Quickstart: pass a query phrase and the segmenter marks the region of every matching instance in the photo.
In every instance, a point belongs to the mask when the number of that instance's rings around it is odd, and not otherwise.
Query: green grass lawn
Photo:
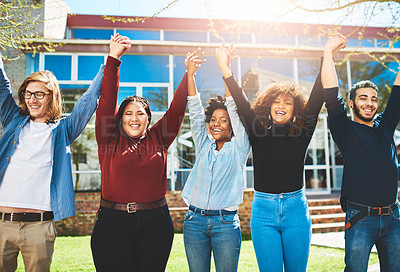
[[[95,271],[92,259],[90,247],[90,236],[77,236],[75,237],[58,237],[56,240],[51,271],[57,271],[61,272],[70,271]],[[312,246],[307,271],[318,272],[324,272],[343,271],[344,267],[344,250],[316,246]],[[183,235],[178,232],[175,236],[172,250],[167,267],[167,271],[174,272],[188,271],[188,267],[185,255],[183,241]],[[258,271],[255,255],[251,240],[243,240],[239,262],[239,272],[250,272]],[[19,256],[18,263],[18,267],[17,271],[24,271],[23,261],[21,256]],[[369,264],[373,264],[378,262],[377,253],[372,253]],[[215,271],[213,266],[211,271]]]

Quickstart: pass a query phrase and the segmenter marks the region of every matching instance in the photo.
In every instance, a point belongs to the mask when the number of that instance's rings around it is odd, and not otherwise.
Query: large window
[[[237,43],[251,43],[252,41],[251,34],[249,33],[226,32],[220,32],[216,31],[218,32],[211,32],[210,38],[210,42],[215,42],[219,43],[223,42],[228,43],[232,42]]]
[[[97,153],[97,144],[95,138],[94,122],[95,120],[94,116],[93,116],[83,132],[71,145],[71,149],[72,165],[74,186],[75,190],[100,190],[100,175],[99,170],[100,168]],[[65,114],[70,114],[77,102],[86,91],[89,85],[66,85],[62,84],[60,86],[65,107]]]
[[[164,40],[169,41],[182,41],[201,42],[207,42],[207,32],[193,32],[175,31],[164,31]]]
[[[260,34],[256,34],[255,39],[257,44],[258,43],[269,44],[288,45],[295,45],[295,37],[292,35],[274,35]]]
[[[168,56],[142,55],[125,55],[121,57],[122,64],[120,70],[120,82],[169,82],[169,60]]]
[[[116,32],[123,36],[127,36],[128,37],[132,40],[160,40],[160,31],[152,30],[131,30],[117,29]]]
[[[119,88],[118,97],[118,105],[120,105],[123,101],[123,100],[129,96],[135,95],[137,94],[136,87],[121,87]]]
[[[240,58],[241,63],[242,83],[243,88],[247,95],[250,100],[254,99],[257,92],[262,91],[270,84],[277,81],[283,82],[294,81],[293,59],[264,58]]]
[[[99,69],[100,65],[104,63],[104,56],[78,56],[78,75],[77,79],[80,80],[93,80],[93,79],[96,75]]]
[[[71,29],[72,37],[72,38],[77,39],[92,39],[109,40],[110,38],[114,33],[113,29]]]
[[[45,60],[44,69],[52,71],[58,80],[71,80],[72,78],[71,72],[72,62],[72,56],[68,55],[45,55]]]

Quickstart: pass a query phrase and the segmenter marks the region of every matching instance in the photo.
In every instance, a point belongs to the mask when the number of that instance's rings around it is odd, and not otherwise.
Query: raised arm
[[[104,71],[104,77],[102,83],[102,93],[99,102],[99,107],[96,113],[96,123],[95,127],[96,133],[96,139],[99,144],[105,143],[109,137],[115,133],[115,115],[117,111],[117,103],[119,83],[119,67],[121,63],[120,58],[124,53],[128,51],[131,45],[129,38],[117,35],[110,39],[110,50]]]
[[[257,121],[256,116],[252,108],[250,103],[245,94],[235,79],[230,69],[230,63],[231,59],[237,57],[232,55],[233,48],[222,45],[221,47],[215,50],[218,64],[222,72],[224,81],[227,87],[226,96],[232,95],[233,98],[237,107],[237,111],[249,136],[251,137],[255,135],[263,135],[265,132],[265,128]]]
[[[334,138],[336,142],[341,142],[340,139],[343,135],[346,130],[349,120],[348,120],[346,111],[344,103],[342,98],[338,91],[338,80],[334,63],[333,59],[335,55],[340,49],[345,48],[347,41],[343,35],[339,34],[334,34],[336,35],[331,36],[324,48],[324,56],[321,74],[321,79],[324,90],[324,98],[328,112],[329,117],[330,129]]]
[[[377,117],[382,119],[382,125],[387,127],[390,131],[390,132],[394,132],[400,120],[400,70],[397,74],[394,84],[392,87],[392,90],[386,107],[384,111],[380,117]]]
[[[341,34],[336,34],[331,36],[324,48],[324,57],[322,66],[321,77],[322,85],[324,89],[324,98],[329,115],[331,116],[339,114],[345,112],[344,104],[342,99],[338,92],[338,80],[334,63],[333,59],[335,55],[340,49],[345,48],[347,41],[345,37]]]
[[[332,35],[326,44],[324,48],[324,58],[322,67],[321,78],[323,88],[327,89],[330,88],[338,87],[338,80],[334,63],[334,57],[337,52],[346,47],[347,42],[346,37],[339,33]]]
[[[187,53],[187,56],[185,60],[185,66],[187,70],[188,84],[188,106],[190,117],[189,115],[191,125],[192,135],[196,148],[196,152],[199,152],[204,143],[207,139],[207,130],[205,120],[205,115],[203,107],[197,89],[195,82],[195,75],[196,71],[200,68],[201,64],[205,61],[201,59],[204,53],[199,54],[200,48],[195,51]]]
[[[197,95],[197,89],[196,85],[195,80],[196,71],[200,68],[201,64],[207,60],[203,59],[200,59],[204,56],[204,52],[202,52],[200,54],[201,48],[199,48],[193,52],[188,52],[186,56],[185,62],[185,66],[187,71],[188,83],[188,96],[193,96]]]
[[[16,104],[12,96],[11,84],[5,73],[2,59],[0,54],[0,120],[3,127],[6,127],[15,115],[17,115],[19,111],[19,107]]]
[[[164,145],[166,148],[170,146],[178,134],[184,118],[185,116],[185,111],[187,103],[188,91],[188,78],[186,72],[175,92],[175,93],[172,101],[168,109],[161,119],[155,123],[151,129],[155,129],[162,137]]]

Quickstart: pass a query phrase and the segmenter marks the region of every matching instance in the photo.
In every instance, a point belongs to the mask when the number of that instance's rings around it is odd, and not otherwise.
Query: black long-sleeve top
[[[299,190],[304,186],[303,177],[305,154],[315,129],[318,118],[323,102],[323,91],[320,74],[318,74],[308,101],[303,117],[305,121],[305,129],[299,129],[299,133],[295,135],[289,134],[290,124],[286,125],[273,125],[267,128],[258,121],[249,101],[233,76],[224,79],[237,105],[239,114],[248,134],[253,153],[254,171],[254,187],[256,191],[275,194],[291,192]]]
[[[398,176],[399,172],[396,146],[393,137],[396,127],[400,120],[400,86],[394,85],[391,92],[387,105],[383,113],[379,114],[374,120],[372,127],[352,121],[347,116],[344,102],[338,91],[337,87],[323,90],[327,108],[330,128],[333,138],[338,146],[344,158],[344,166],[341,196],[341,204],[344,211],[346,210],[346,201],[349,200],[353,202],[369,206],[381,207],[389,205],[396,202],[398,190]]]

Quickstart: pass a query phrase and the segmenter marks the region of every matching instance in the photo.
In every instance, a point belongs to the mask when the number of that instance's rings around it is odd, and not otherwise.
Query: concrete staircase
[[[332,198],[327,199],[308,199],[310,215],[312,220],[312,233],[318,233],[335,232],[344,231],[345,212],[344,214],[342,210],[338,198]]]

